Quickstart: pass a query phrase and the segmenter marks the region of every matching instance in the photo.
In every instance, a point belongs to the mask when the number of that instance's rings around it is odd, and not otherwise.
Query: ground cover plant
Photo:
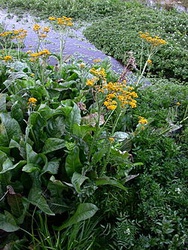
[[[135,57],[130,53],[121,76],[111,70],[111,66],[107,60],[101,61],[96,59],[91,66],[73,58],[68,64],[63,61],[62,53],[55,55],[42,47],[50,28],[57,28],[61,31],[60,47],[63,47],[63,33],[73,26],[73,19],[65,17],[49,16],[53,27],[42,27],[37,24],[32,28],[38,35],[38,50],[22,53],[19,49],[23,42],[26,34],[23,30],[1,32],[1,38],[8,38],[2,45],[0,64],[1,73],[0,84],[0,248],[5,249],[94,249],[139,249],[178,249],[183,250],[188,247],[187,202],[187,186],[188,162],[187,158],[188,86],[172,79],[149,78],[143,81],[145,72],[151,65],[154,55],[158,55],[161,49],[168,45],[168,40],[143,32],[137,35],[139,40],[144,42],[148,49],[148,57],[143,60],[141,72],[136,78],[132,78],[131,69],[134,69]],[[48,65],[50,55],[56,58],[58,66]],[[14,42],[20,43],[16,50],[9,46]]]
[[[153,35],[162,37],[169,42],[166,46],[161,48],[153,58],[150,67],[150,72],[151,72],[159,77],[174,78],[186,81],[188,80],[187,72],[188,72],[187,64],[188,46],[187,48],[188,40],[188,33],[186,21],[187,19],[187,13],[179,13],[175,11],[158,10],[140,6],[134,6],[134,4],[129,4],[126,9],[118,15],[108,18],[98,20],[86,29],[85,34],[88,39],[99,49],[121,61],[125,64],[127,59],[127,52],[133,51],[135,57],[137,62],[137,71],[142,67],[142,63],[141,58],[147,59],[147,48],[144,47],[142,41],[139,40],[138,34],[140,31],[149,33]]]

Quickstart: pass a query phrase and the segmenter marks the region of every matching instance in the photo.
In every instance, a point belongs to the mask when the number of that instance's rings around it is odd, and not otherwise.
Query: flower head
[[[140,36],[140,38],[144,40],[150,44],[155,47],[158,46],[167,44],[167,42],[159,37],[158,36],[152,37],[148,32],[142,33],[144,32],[139,32]]]
[[[28,100],[28,104],[32,106],[35,106],[37,102],[37,99],[33,97],[30,97]]]
[[[3,60],[7,62],[7,61],[11,61],[12,60],[12,56],[8,55],[6,56],[5,57],[4,55]]]
[[[148,120],[141,116],[138,117],[139,119],[138,123],[144,125],[148,124]]]

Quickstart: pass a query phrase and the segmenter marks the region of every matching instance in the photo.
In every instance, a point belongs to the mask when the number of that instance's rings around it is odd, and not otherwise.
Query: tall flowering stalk
[[[50,31],[50,28],[48,26],[42,27],[42,26],[38,24],[34,24],[33,29],[33,30],[36,34],[38,38],[38,42],[37,51],[38,53],[38,51],[43,49],[42,44]]]
[[[56,29],[60,32],[60,51],[59,68],[61,73],[61,70],[63,62],[63,52],[65,47],[66,39],[69,30],[68,28],[72,26],[73,26],[72,18],[64,16],[60,17],[56,17],[53,16],[49,17],[49,20],[53,22],[52,23]]]
[[[12,39],[16,41],[18,46],[18,47],[17,51],[18,59],[20,59],[20,54],[21,46],[23,46],[24,42],[25,37],[26,39],[27,34],[27,30],[23,29],[19,29],[17,30],[13,30],[13,34]]]
[[[151,59],[154,53],[155,54],[157,51],[159,46],[161,46],[167,44],[167,42],[163,39],[157,36],[152,37],[148,32],[142,33],[144,32],[139,32],[139,35],[142,40],[148,44],[149,44],[148,55],[148,57],[146,61],[139,77],[137,83],[138,86],[143,76],[147,66],[152,64],[152,60]]]
[[[99,138],[98,137],[105,128],[110,119],[113,123],[109,131],[107,132],[108,136],[106,144],[108,148],[103,165],[100,171],[101,176],[105,174],[107,165],[109,162],[111,150],[112,143],[111,143],[114,138],[114,134],[117,128],[119,122],[122,116],[126,114],[128,108],[135,108],[137,104],[136,99],[138,96],[133,87],[126,85],[126,81],[120,82],[107,82],[107,75],[104,68],[99,68],[97,69],[93,68],[90,69],[91,77],[86,80],[86,85],[90,87],[93,94],[93,98],[97,107],[98,118],[95,126],[96,128],[90,150],[89,161],[93,162],[92,161],[92,156],[93,148]],[[100,123],[101,115],[104,115],[105,119],[103,123]]]

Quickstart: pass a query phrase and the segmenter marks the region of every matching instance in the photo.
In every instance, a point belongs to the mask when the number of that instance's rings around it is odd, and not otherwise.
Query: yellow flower
[[[94,77],[90,79],[87,79],[86,84],[87,86],[91,86],[92,87],[99,79],[96,77]]]
[[[107,138],[109,139],[110,143],[112,143],[116,140],[112,137]]]
[[[143,125],[148,124],[148,120],[141,116],[138,117],[139,119],[138,123]]]
[[[167,44],[167,42],[159,37],[158,36],[152,37],[148,32],[142,33],[144,32],[139,32],[140,36],[140,38],[141,38],[152,45],[153,46],[158,46]]]
[[[8,56],[4,56],[3,60],[7,62],[8,61],[12,60],[12,56],[6,55]]]
[[[176,105],[179,106],[182,104],[179,102],[177,102]]]
[[[41,26],[38,24],[34,24],[33,28],[34,32],[35,30],[36,32],[40,30]]]
[[[28,100],[28,104],[34,106],[36,105],[37,99],[33,97],[30,97]]]
[[[44,27],[43,30],[44,32],[48,33],[50,30],[50,28],[48,27]]]
[[[55,21],[57,19],[53,16],[50,16],[48,19],[51,21]]]
[[[152,64],[152,60],[148,59],[147,62],[150,66]]]

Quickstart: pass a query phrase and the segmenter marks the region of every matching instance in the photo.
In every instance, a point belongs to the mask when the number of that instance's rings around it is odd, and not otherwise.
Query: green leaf
[[[12,162],[9,158],[7,158],[2,165],[2,172],[1,170],[0,174],[2,174],[13,169],[22,167],[25,163],[26,165],[26,161],[24,160],[19,161],[18,163],[14,164]]]
[[[71,151],[70,150],[66,158],[65,163],[65,168],[68,175],[69,176],[73,176],[71,175],[75,172],[80,172],[82,166],[79,156],[79,147],[75,146],[74,147]]]
[[[20,194],[14,193],[12,194],[8,193],[7,196],[7,201],[10,207],[11,207],[11,211],[13,215],[17,217],[17,218],[21,216],[23,212],[24,207],[22,203],[22,196]]]
[[[89,133],[95,130],[94,129],[94,128],[89,125],[80,125],[76,123],[74,124],[73,125],[73,134],[81,138],[83,138]]]
[[[0,113],[0,116],[2,123],[3,124],[9,139],[9,142],[12,138],[13,139],[17,141],[19,141],[19,140],[22,135],[21,129],[18,123],[15,119],[11,118],[11,116],[7,113]]]
[[[6,98],[7,94],[0,94],[0,112],[5,112],[6,110]]]
[[[81,221],[84,221],[94,216],[94,215],[98,210],[97,206],[91,203],[83,203],[79,204],[77,209],[73,216],[60,226],[61,227],[56,228],[57,230],[61,230],[65,228],[69,227],[75,224],[76,224]]]
[[[30,163],[29,163],[25,165],[22,169],[23,172],[32,173],[40,170],[40,166],[36,164]]]
[[[18,102],[17,100],[12,106],[11,109],[11,117],[18,121],[18,122],[22,122],[24,118],[23,112],[21,108],[21,106]]]
[[[127,188],[126,188],[119,182],[118,181],[108,177],[101,177],[103,178],[99,178],[96,180],[95,181],[96,186],[107,185],[111,185],[119,188],[125,191],[127,191]]]
[[[108,151],[109,149],[107,146],[106,148],[104,144],[104,147],[97,150],[100,150],[95,152],[94,151],[92,158],[92,164],[95,165],[99,162],[101,161],[101,160]]]
[[[75,123],[80,125],[81,121],[81,112],[79,108],[75,103],[70,114],[70,127],[72,128]]]
[[[46,200],[42,194],[41,190],[39,188],[35,187],[34,187],[32,188],[31,189],[28,197],[28,201],[32,204],[36,206],[43,212],[49,215],[55,215],[51,210],[48,205],[46,201]]]
[[[61,149],[65,147],[65,141],[63,139],[53,138],[48,138],[45,142],[45,144],[43,148],[43,153],[45,154]]]
[[[77,193],[81,193],[81,186],[84,182],[84,181],[88,179],[88,177],[82,175],[76,172],[75,172],[72,177],[71,180],[72,183]]]
[[[15,219],[14,218],[9,212],[5,211],[5,214],[0,213],[0,229],[5,231],[8,232],[14,232],[18,230],[19,228],[16,223]]]
[[[31,145],[27,143],[26,144],[26,148],[27,162],[30,163],[36,164],[38,161],[39,155],[35,152],[33,150]]]
[[[54,175],[58,173],[58,171],[60,159],[56,159],[52,160],[48,162],[47,161],[42,171],[42,174],[41,175],[47,172],[51,174],[55,174]]]

